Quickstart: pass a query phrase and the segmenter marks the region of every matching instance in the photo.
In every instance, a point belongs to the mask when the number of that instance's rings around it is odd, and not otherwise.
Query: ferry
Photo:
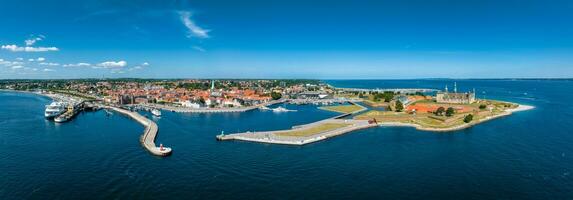
[[[154,110],[151,110],[151,112],[154,116],[158,116],[158,117],[162,115],[160,110],[156,109],[152,109]]]
[[[45,113],[45,117],[48,118],[53,118],[65,112],[66,111],[66,107],[65,103],[61,102],[52,102],[51,104],[47,105],[46,104]]]

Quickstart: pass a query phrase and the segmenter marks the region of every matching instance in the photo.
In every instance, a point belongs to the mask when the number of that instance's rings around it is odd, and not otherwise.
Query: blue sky
[[[529,78],[538,77],[573,78],[573,1],[486,1],[434,1],[430,0],[402,1],[312,1],[308,0],[272,1],[224,1],[216,0],[194,1],[141,0],[137,1],[57,1],[0,0],[0,78],[94,78],[107,77],[178,78],[308,78],[331,79],[393,79],[416,78]]]

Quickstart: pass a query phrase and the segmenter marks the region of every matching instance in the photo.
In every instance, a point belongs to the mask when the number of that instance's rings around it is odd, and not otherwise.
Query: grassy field
[[[323,124],[317,125],[311,128],[307,128],[300,130],[294,130],[285,132],[275,133],[276,135],[283,136],[293,136],[300,137],[309,136],[317,134],[324,132],[333,130],[349,126],[352,124],[340,123],[325,123]]]
[[[355,105],[341,105],[337,106],[328,106],[320,107],[320,109],[337,112],[342,113],[351,113],[363,109],[362,107]]]

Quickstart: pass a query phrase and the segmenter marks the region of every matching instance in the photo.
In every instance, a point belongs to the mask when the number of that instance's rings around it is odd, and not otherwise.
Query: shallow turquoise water
[[[159,198],[182,199],[263,199],[273,198],[290,199],[339,199],[358,198],[447,199],[463,197],[469,199],[569,199],[573,197],[573,183],[571,172],[573,168],[573,107],[568,103],[573,96],[573,82],[565,80],[540,81],[480,80],[457,81],[460,90],[476,89],[481,97],[510,101],[536,106],[536,109],[495,120],[465,130],[439,134],[402,127],[385,127],[358,131],[328,140],[300,147],[239,142],[217,142],[214,135],[239,131],[283,129],[337,115],[311,106],[288,106],[299,111],[291,113],[277,113],[258,111],[222,114],[184,114],[165,112],[163,117],[155,118],[160,128],[158,142],[174,148],[173,156],[163,158],[151,156],[139,145],[138,138],[143,129],[138,123],[117,114],[107,117],[103,111],[83,113],[69,123],[57,124],[43,119],[43,106],[51,101],[43,97],[29,94],[0,92],[0,109],[0,199],[154,199]],[[421,87],[441,89],[446,82],[452,87],[453,82],[441,80],[376,81],[327,81],[335,86],[368,88],[401,87]]]

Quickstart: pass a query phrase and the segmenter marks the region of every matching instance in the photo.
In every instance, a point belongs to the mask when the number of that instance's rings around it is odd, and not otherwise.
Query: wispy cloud
[[[60,66],[60,64],[58,63],[42,62],[40,63],[39,64],[39,65],[48,66]]]
[[[211,31],[200,27],[191,19],[192,13],[188,11],[180,11],[178,13],[181,21],[185,26],[188,30],[187,38],[188,37],[189,38],[193,37],[202,38],[209,38],[209,32]]]
[[[55,71],[55,70],[47,68],[45,68],[41,71],[47,72],[51,72]]]
[[[2,45],[1,48],[7,50],[14,52],[42,52],[53,51],[57,51],[60,50],[56,47],[29,47],[31,46],[21,47],[13,44],[11,45]]]
[[[207,51],[203,48],[199,46],[193,46],[192,48],[198,51],[202,52],[206,52]]]
[[[25,41],[26,46],[31,46],[35,44],[35,43],[44,39],[46,37],[42,35],[34,36],[32,34],[31,38],[30,38],[26,40]]]
[[[81,62],[80,63],[72,64],[64,64],[63,67],[84,67],[93,66],[89,63],[85,63]]]

